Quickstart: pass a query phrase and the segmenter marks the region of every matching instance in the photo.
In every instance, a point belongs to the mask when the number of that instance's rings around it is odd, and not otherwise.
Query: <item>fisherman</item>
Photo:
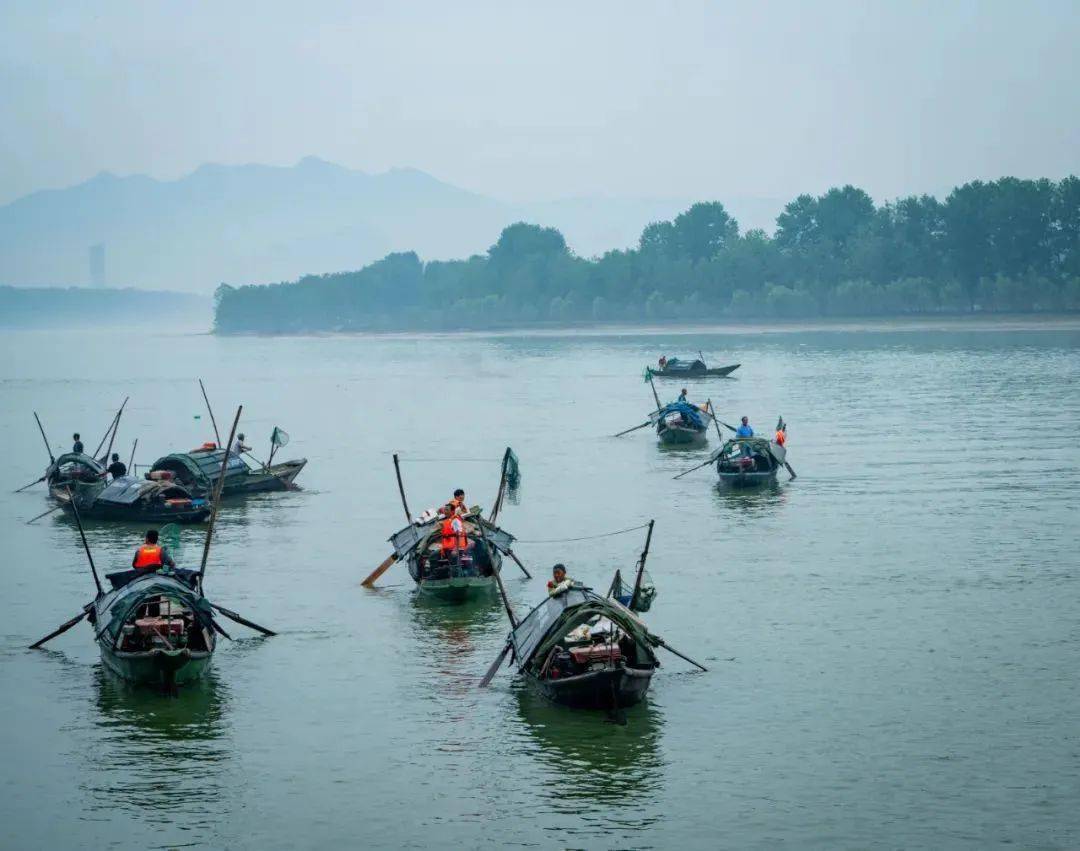
[[[667,365],[667,359],[665,355],[662,355],[658,361],[659,368],[661,371],[665,369]]]
[[[740,438],[748,438],[754,436],[754,432],[751,426],[749,425],[747,416],[743,416],[741,419],[741,424],[736,431],[736,436]]]
[[[146,532],[144,544],[137,550],[132,562],[132,567],[136,570],[142,571],[157,570],[166,565],[175,570],[175,563],[164,547],[159,544],[159,532],[153,529]]]
[[[547,582],[547,589],[550,596],[556,596],[566,590],[573,584],[573,580],[567,576],[565,565],[561,563],[556,563],[552,569],[552,579]]]
[[[245,451],[250,451],[251,447],[244,444],[245,435],[243,433],[239,433],[236,438],[231,448],[230,452],[238,457]]]
[[[686,388],[682,388],[682,389],[677,401],[685,404],[688,400],[687,395],[688,397],[688,392]]]
[[[466,535],[462,518],[456,513],[451,513],[443,519],[441,526],[441,536],[440,547],[443,558],[451,559],[456,551],[464,552],[468,547],[468,540]]]
[[[451,517],[457,515],[464,516],[468,514],[469,510],[466,501],[464,489],[459,488],[454,491],[452,499],[440,510],[440,514]]]
[[[72,448],[72,452],[80,454],[84,452],[84,446],[81,440],[79,433],[75,433],[73,436],[74,443]]]
[[[126,476],[127,472],[126,465],[120,459],[118,453],[112,453],[111,462],[107,468],[107,473],[112,476],[113,482],[119,478]]]

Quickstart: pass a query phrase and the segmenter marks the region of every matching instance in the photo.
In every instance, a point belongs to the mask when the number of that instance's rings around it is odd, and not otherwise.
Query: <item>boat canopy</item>
[[[419,545],[437,533],[441,519],[437,518],[422,524],[411,524],[393,535],[389,539],[393,546],[398,559],[404,559]],[[481,518],[473,517],[465,520],[474,524],[479,522],[483,524],[483,532],[488,541],[498,549],[502,551],[508,550],[515,539],[513,535]]]
[[[655,423],[662,420],[670,415],[677,414],[682,416],[683,420],[696,429],[703,430],[707,428],[704,412],[694,404],[687,402],[677,402],[669,404],[650,414],[650,420]]]
[[[102,475],[106,472],[105,467],[92,457],[83,453],[73,453],[66,453],[56,458],[49,468],[49,473],[52,474],[64,467],[79,465],[98,475]]]
[[[94,626],[100,631],[107,631],[114,640],[137,607],[148,598],[164,595],[178,601],[197,614],[205,627],[212,628],[212,612],[209,601],[180,578],[165,572],[158,571],[144,577],[140,576],[105,595],[97,604],[99,611],[108,613],[109,619],[107,624],[99,623]]]
[[[162,470],[171,471],[183,481],[189,480],[204,488],[211,489],[220,477],[223,456],[226,452],[220,448],[211,450],[200,450],[188,453],[174,453],[158,459],[151,468],[151,472]],[[225,476],[225,486],[229,487],[250,474],[250,468],[242,458],[229,452]]]
[[[546,652],[552,643],[559,640],[572,628],[595,617],[606,617],[629,635],[632,639],[651,653],[657,642],[640,619],[619,602],[600,596],[584,586],[574,586],[563,593],[549,597],[530,612],[510,634],[509,640],[512,644],[518,665],[524,667],[541,651]]]
[[[133,476],[124,476],[113,480],[98,496],[98,500],[119,504],[129,505],[135,503],[145,491],[155,489],[155,484]]]
[[[716,461],[723,457],[757,452],[767,456],[771,456],[778,464],[782,464],[786,456],[786,448],[764,437],[737,438],[728,439],[722,447],[713,454],[712,460]]]
[[[706,370],[706,365],[701,359],[687,360],[682,360],[676,357],[673,357],[667,360],[664,371],[669,372],[688,372]]]

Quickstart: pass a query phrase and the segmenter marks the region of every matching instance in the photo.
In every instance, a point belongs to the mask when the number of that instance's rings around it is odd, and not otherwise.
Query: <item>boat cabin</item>
[[[716,455],[717,469],[720,475],[761,474],[776,474],[783,461],[783,448],[771,442],[767,438],[752,437],[748,438],[734,438],[727,441]]]
[[[66,485],[91,484],[103,481],[107,470],[96,460],[90,456],[83,453],[67,453],[58,457],[49,467],[46,474],[48,485],[62,487]]]
[[[211,493],[221,475],[222,463],[225,452],[212,443],[204,447],[185,453],[174,453],[158,459],[146,475],[146,479],[159,480],[172,479],[194,493]],[[243,458],[229,452],[225,475],[224,490],[242,485],[252,470]]]

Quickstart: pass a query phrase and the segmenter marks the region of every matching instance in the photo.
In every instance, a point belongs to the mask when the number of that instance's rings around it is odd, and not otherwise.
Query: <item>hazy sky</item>
[[[880,197],[945,189],[970,178],[1006,175],[1058,177],[1080,171],[1080,1],[1053,2],[611,3],[592,2],[484,3],[160,2],[53,4],[0,0],[0,204],[32,190],[78,183],[101,170],[175,178],[206,162],[291,164],[309,153],[369,172],[410,165],[464,187],[514,201],[585,195],[719,198],[738,196],[788,197],[849,181]]]

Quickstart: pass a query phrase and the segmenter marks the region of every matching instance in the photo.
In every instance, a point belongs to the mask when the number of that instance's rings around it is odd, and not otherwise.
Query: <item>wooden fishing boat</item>
[[[663,445],[701,445],[708,441],[708,414],[692,403],[686,402],[672,402],[649,415],[650,421],[654,423],[658,439]]]
[[[702,357],[692,360],[684,360],[677,358],[672,358],[668,360],[663,368],[650,366],[646,368],[646,373],[655,378],[697,379],[708,377],[726,377],[739,368],[742,364],[735,364],[717,368],[709,368]]]
[[[198,571],[166,568],[120,571],[106,575],[111,587],[107,592],[102,586],[83,527],[78,498],[69,501],[91,570],[97,593],[79,614],[31,646],[33,650],[70,629],[85,618],[92,626],[103,664],[117,675],[133,683],[160,686],[170,693],[179,685],[200,678],[209,667],[216,644],[216,635],[229,636],[213,617],[215,612],[267,635],[274,633],[207,599],[203,591],[203,583],[211,544],[221,482],[219,478],[203,549],[202,562]],[[233,424],[233,433],[240,418],[241,407]]]
[[[511,534],[495,526],[478,515],[463,517],[463,534],[467,544],[464,550],[458,547],[446,552],[442,549],[440,531],[441,519],[437,518],[426,523],[409,525],[390,538],[397,560],[405,560],[410,574],[422,594],[447,603],[464,603],[472,600],[491,596],[502,565],[502,552],[510,549],[514,539]]]
[[[398,455],[394,454],[393,458],[402,507],[410,524],[389,538],[394,550],[361,584],[369,588],[394,562],[405,561],[419,591],[428,597],[450,603],[463,603],[490,595],[492,589],[498,585],[503,555],[509,555],[528,578],[529,574],[512,549],[513,536],[494,524],[506,495],[514,491],[520,482],[520,470],[517,457],[508,446],[503,456],[499,489],[489,518],[484,519],[478,507],[472,508],[468,514],[457,518],[462,524],[460,532],[456,533],[454,545],[444,549],[442,542],[442,525],[446,518],[443,511],[429,510],[413,520],[406,499]]]
[[[292,490],[296,478],[307,463],[307,459],[298,459],[260,467],[250,465],[241,457],[231,452],[227,453],[212,443],[188,452],[170,454],[155,461],[146,477],[151,480],[169,480],[178,483],[197,496],[204,496],[213,492],[219,477],[224,476],[223,495],[228,496],[268,491]]]
[[[200,678],[209,666],[216,644],[216,633],[211,606],[200,590],[197,575],[194,571],[172,572],[165,569],[159,572],[125,571],[106,575],[114,587],[94,600],[92,622],[103,663],[116,674],[134,683],[159,686],[168,689]]]
[[[64,509],[70,511],[72,499],[76,501],[83,516],[94,520],[152,523],[190,523],[204,521],[211,511],[209,499],[193,496],[186,488],[173,481],[153,481],[125,475],[106,483],[106,470],[98,461],[82,453],[67,453],[54,460],[49,466],[45,476],[51,497]]]
[[[738,438],[729,439],[714,456],[720,482],[726,486],[734,488],[748,488],[775,482],[780,468],[786,464],[786,447],[762,437]]]
[[[512,627],[503,650],[480,682],[481,688],[489,684],[507,654],[511,654],[521,674],[551,701],[577,708],[617,710],[635,705],[643,698],[660,663],[654,651],[661,646],[705,671],[701,665],[670,647],[662,638],[650,632],[632,608],[643,609],[650,605],[656,589],[645,599],[644,569],[654,524],[650,521],[644,550],[639,559],[628,607],[613,593],[622,584],[618,572],[607,597],[600,596],[587,587],[569,579],[551,589],[547,598],[518,622],[500,584],[500,590]]]

